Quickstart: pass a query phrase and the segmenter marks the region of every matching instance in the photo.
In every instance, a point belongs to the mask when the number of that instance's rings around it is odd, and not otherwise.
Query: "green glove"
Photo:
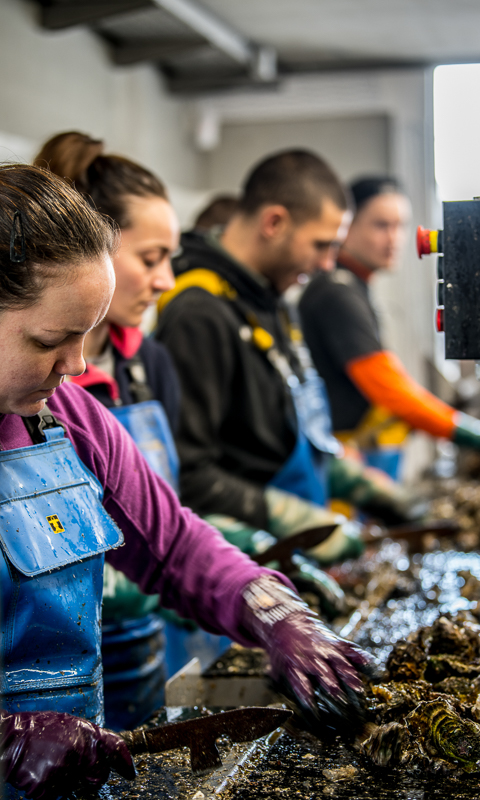
[[[286,538],[302,531],[334,523],[338,525],[331,535],[321,544],[309,551],[309,555],[313,556],[320,564],[325,565],[344,559],[357,557],[364,551],[364,545],[360,537],[362,526],[356,522],[347,520],[343,515],[336,514],[318,505],[302,499],[295,495],[269,486],[265,492],[265,497],[269,519],[269,531],[279,539]]]
[[[114,569],[110,564],[106,563],[104,569],[103,594],[103,610],[102,614],[104,622],[117,622],[126,619],[139,618],[159,609],[159,595],[145,595],[136,583],[132,582],[121,572]]]
[[[463,413],[458,413],[456,420],[456,426],[452,437],[452,441],[459,446],[480,449],[480,421],[474,417]]]
[[[221,532],[226,540],[237,547],[243,552],[251,556],[257,555],[264,552],[276,542],[276,538],[265,531],[251,527],[235,518],[223,515],[215,514],[204,516],[204,520]]]
[[[321,570],[305,557],[299,554],[294,554],[291,559],[296,568],[294,572],[287,575],[301,595],[310,594],[315,596],[318,604],[318,613],[329,620],[333,619],[341,614],[345,614],[347,610],[347,602],[344,592],[335,580],[325,572]]]
[[[380,471],[367,467],[361,463],[347,458],[331,458],[329,464],[329,493],[332,498],[345,500],[370,516],[378,519],[388,525],[393,525],[416,521],[425,516],[428,510],[428,503]]]
[[[109,623],[117,623],[127,619],[135,619],[143,617],[155,610],[163,619],[187,630],[194,631],[199,628],[194,621],[180,617],[174,610],[164,609],[159,606],[160,599],[159,595],[145,595],[136,583],[132,582],[121,572],[114,569],[110,564],[106,563],[104,569],[103,612],[102,610],[103,621]]]

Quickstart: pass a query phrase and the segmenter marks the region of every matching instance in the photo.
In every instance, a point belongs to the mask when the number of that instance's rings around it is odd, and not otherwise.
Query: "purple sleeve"
[[[195,620],[208,630],[218,633],[225,633],[243,644],[254,644],[240,630],[241,591],[246,584],[269,570],[259,567],[235,547],[226,542],[220,533],[203,521],[190,510],[181,506],[177,497],[168,485],[150,469],[128,434],[112,414],[80,387],[68,383],[60,387],[49,403],[49,408],[67,428],[67,433],[83,463],[94,473],[104,488],[103,505],[124,533],[125,545],[107,554],[109,563],[139,584],[145,593],[159,593],[165,608],[173,608],[181,615]],[[289,587],[286,577],[278,573],[272,573]]]

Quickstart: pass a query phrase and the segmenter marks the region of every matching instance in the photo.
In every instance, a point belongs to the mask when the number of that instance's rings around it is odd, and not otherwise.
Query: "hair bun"
[[[87,173],[88,169],[96,159],[103,152],[104,146],[103,141],[94,139],[87,135],[74,131],[58,134],[46,142],[34,160],[34,165],[49,169],[56,174],[74,182],[81,191],[89,191]]]

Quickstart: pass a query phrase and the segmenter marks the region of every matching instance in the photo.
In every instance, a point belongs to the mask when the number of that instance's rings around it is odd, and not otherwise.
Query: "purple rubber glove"
[[[49,712],[26,712],[11,714],[0,712],[0,764],[4,774],[4,779],[16,788],[25,792],[27,798],[38,800],[66,795],[79,787],[97,789],[107,781],[111,769],[115,769],[122,777],[132,780],[136,777],[135,768],[127,746],[120,736],[83,719],[63,713]]]
[[[243,591],[244,607],[243,625],[267,651],[271,664],[271,676],[277,688],[288,698],[294,701],[308,725],[317,733],[329,723],[341,732],[351,732],[363,721],[364,687],[359,673],[370,673],[372,669],[370,657],[354,644],[334,635],[295,593],[271,576],[266,575],[248,584]]]

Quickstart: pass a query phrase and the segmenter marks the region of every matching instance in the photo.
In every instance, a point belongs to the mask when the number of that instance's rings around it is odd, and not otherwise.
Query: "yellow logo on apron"
[[[64,532],[65,530],[57,514],[52,515],[46,517],[46,518],[53,532],[56,533]]]

